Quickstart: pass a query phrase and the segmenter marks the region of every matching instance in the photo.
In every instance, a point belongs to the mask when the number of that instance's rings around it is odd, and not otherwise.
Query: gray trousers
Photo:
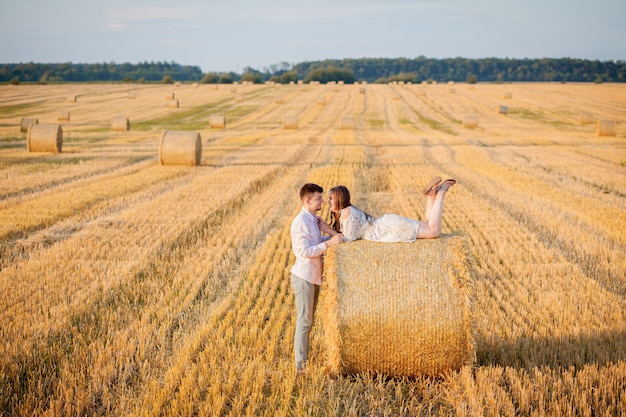
[[[313,324],[315,311],[319,294],[320,286],[309,282],[293,274],[291,276],[291,283],[294,291],[297,316],[295,333],[294,338],[294,350],[296,369],[303,369],[308,359],[308,344],[310,331]]]

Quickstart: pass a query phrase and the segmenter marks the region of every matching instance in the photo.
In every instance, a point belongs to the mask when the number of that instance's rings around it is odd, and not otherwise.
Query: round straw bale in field
[[[456,88],[449,88],[449,93],[451,94],[455,94],[456,92]]]
[[[513,96],[511,92],[505,92],[503,97],[506,99],[512,99]]]
[[[183,165],[196,166],[200,165],[202,146],[200,133],[191,131],[171,131],[165,130],[162,134],[159,147],[159,160],[161,165]]]
[[[211,115],[209,118],[209,127],[212,129],[224,129],[226,124],[224,115]]]
[[[340,130],[354,130],[356,126],[354,118],[349,116],[343,116],[341,119],[340,126]]]
[[[70,120],[70,115],[69,111],[68,111],[62,110],[64,111],[59,111],[57,114],[57,121],[64,121],[69,122]]]
[[[195,88],[199,88],[199,84],[197,83],[192,83],[192,87]]]
[[[366,93],[366,89],[362,87],[360,89],[359,87],[359,92],[360,94],[364,94]]]
[[[324,261],[324,279],[319,314],[323,326],[328,368],[331,374],[373,372],[395,377],[424,375],[438,376],[471,363],[474,353],[471,325],[470,301],[472,284],[470,265],[466,239],[460,234],[442,236],[437,239],[422,239],[409,243],[385,243],[360,240],[336,246],[329,250]]]
[[[63,133],[60,124],[31,124],[28,129],[27,138],[27,150],[30,152],[53,152],[58,153],[62,152],[62,137]]]
[[[275,99],[275,103],[278,104],[284,104],[285,100],[283,96],[277,96]]]
[[[582,125],[593,124],[594,122],[594,118],[592,113],[584,111],[583,110],[580,114],[580,124]]]
[[[170,108],[179,108],[179,101],[176,99],[174,99],[169,101],[167,106]]]
[[[130,122],[128,118],[126,117],[117,117],[112,120],[111,129],[113,131],[119,131],[123,132],[131,130],[130,129]]]
[[[617,123],[613,120],[597,120],[597,127],[596,131],[598,136],[616,136],[617,127]]]
[[[501,114],[508,114],[508,107],[504,105],[498,105],[496,108],[496,113]]]
[[[448,85],[453,85],[456,83],[453,81],[448,81]]]
[[[67,97],[66,101],[69,103],[75,103],[77,99],[78,98],[74,95],[71,95]]]
[[[181,82],[175,82],[175,87],[179,87],[183,84]]]
[[[283,116],[283,129],[287,130],[288,129],[298,129],[298,117],[296,116],[287,115]]]
[[[30,125],[33,124],[38,124],[38,118],[28,118],[24,117],[21,119],[20,126],[20,132],[27,132]]]
[[[317,97],[316,104],[320,105],[324,105],[326,104],[326,100],[325,97],[319,97],[318,99]]]
[[[163,97],[167,100],[171,100],[175,99],[175,93],[173,92],[169,93],[168,93]]]
[[[243,94],[237,94],[235,97],[235,101],[237,102],[241,102],[245,100],[245,98]]]
[[[469,128],[479,127],[478,126],[478,115],[474,114],[465,114],[463,118],[463,126]]]
[[[342,80],[340,80],[336,83],[339,85],[343,85],[346,83]]]
[[[230,90],[231,93],[237,93],[237,88],[236,86],[232,86]]]
[[[128,99],[135,99],[137,97],[137,93],[135,92],[129,92],[127,96]]]

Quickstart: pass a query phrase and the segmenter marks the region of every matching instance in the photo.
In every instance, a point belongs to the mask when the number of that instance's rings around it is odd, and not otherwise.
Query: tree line
[[[626,82],[626,61],[606,61],[564,58],[519,59],[499,58],[470,59],[460,58],[435,59],[421,56],[415,59],[399,58],[369,58],[313,61],[294,64],[281,63],[262,70],[246,67],[242,74],[213,72],[203,73],[200,67],[181,65],[174,62],[146,62],[135,64],[125,63],[121,64],[111,63],[79,64],[68,63],[46,64],[36,63],[0,64],[0,82],[18,83],[23,82],[39,83],[62,82],[172,82],[230,83],[240,81],[259,83],[270,81],[280,83],[317,81],[324,83],[331,81],[350,83],[361,81],[383,83],[395,81],[426,82],[561,82]]]

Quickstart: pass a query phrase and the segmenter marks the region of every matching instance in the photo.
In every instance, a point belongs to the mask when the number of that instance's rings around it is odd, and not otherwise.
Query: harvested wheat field
[[[129,416],[366,416],[625,416],[626,412],[626,84],[478,84],[473,88],[458,82],[452,95],[447,85],[368,85],[365,95],[354,85],[237,85],[237,93],[207,85],[176,87],[177,109],[165,105],[169,86],[114,84],[0,86],[0,415],[55,416],[96,415]],[[471,328],[474,354],[471,363],[438,376],[391,377],[375,370],[335,375],[329,371],[323,329],[317,322],[312,331],[309,374],[296,377],[293,362],[294,305],[289,268],[294,263],[288,226],[301,207],[297,193],[304,182],[316,182],[326,189],[341,183],[352,191],[354,204],[377,216],[389,212],[423,220],[425,204],[421,190],[433,175],[458,179],[445,198],[443,234],[465,236],[471,264]],[[159,145],[164,130],[197,132],[202,144],[199,165],[159,164]],[[40,124],[60,124],[63,134],[62,152],[29,152],[21,118],[37,119]],[[597,136],[596,120],[613,120],[615,136]],[[111,121],[119,116],[132,120],[132,131],[111,132]],[[210,129],[210,116],[223,114],[226,128]],[[298,129],[282,129],[285,115],[297,117]],[[481,123],[471,128],[462,126],[465,114],[475,115]],[[344,116],[354,119],[353,129],[340,129]],[[59,111],[71,111],[70,121],[56,121]],[[594,115],[591,123],[581,124],[582,113]],[[507,113],[493,111],[506,103]],[[329,220],[326,205],[320,214]]]

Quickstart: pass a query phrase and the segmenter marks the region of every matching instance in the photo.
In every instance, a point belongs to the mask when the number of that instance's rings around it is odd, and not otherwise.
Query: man
[[[291,270],[291,283],[294,290],[297,315],[294,343],[294,350],[297,374],[305,374],[308,355],[308,343],[310,330],[312,326],[320,287],[322,282],[323,254],[327,248],[343,241],[343,235],[334,231],[328,231],[333,235],[322,237],[318,223],[318,218],[316,214],[321,208],[323,203],[323,188],[315,184],[307,183],[300,189],[300,196],[302,203],[302,209],[292,222],[291,227],[292,249],[297,260]]]

